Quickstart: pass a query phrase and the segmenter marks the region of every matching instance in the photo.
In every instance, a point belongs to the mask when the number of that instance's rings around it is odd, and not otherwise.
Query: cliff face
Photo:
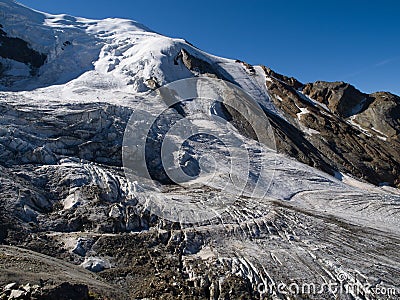
[[[303,136],[317,149],[320,154],[333,170],[351,174],[377,185],[382,184],[389,184],[395,186],[399,186],[399,135],[398,111],[399,107],[399,97],[388,93],[375,93],[370,95],[362,93],[350,85],[342,82],[329,83],[320,81],[303,85],[296,84],[296,87],[283,81],[277,76],[271,75],[271,70],[265,69],[268,76],[267,85],[275,105],[281,109],[289,122],[303,132]]]

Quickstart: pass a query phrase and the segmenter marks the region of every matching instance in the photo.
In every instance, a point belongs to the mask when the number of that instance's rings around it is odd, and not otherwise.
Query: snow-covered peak
[[[107,50],[114,48],[115,52],[121,50],[119,46],[126,40],[135,40],[135,36],[158,36],[153,31],[138,23],[130,20],[118,19],[92,20],[64,15],[53,15],[32,10],[13,1],[0,1],[1,13],[2,13],[1,24],[8,37],[20,38],[28,43],[29,47],[47,56],[46,64],[38,71],[38,77],[28,79],[12,85],[11,89],[19,89],[23,86],[32,88],[67,82],[90,70],[95,70],[94,61],[99,63],[100,71],[108,71],[111,67],[101,69],[108,63],[100,62],[101,58],[110,59],[109,65],[116,63],[107,56]],[[20,70],[16,75],[29,77],[29,70],[27,66],[25,74]],[[13,62],[3,60],[3,64],[9,65],[9,69],[15,69]],[[8,74],[13,75],[13,70]],[[121,53],[115,53],[118,57]]]
[[[0,87],[4,91],[24,91],[24,96],[35,101],[39,97],[47,97],[53,101],[90,101],[106,99],[120,102],[130,94],[138,94],[149,90],[149,81],[158,86],[177,80],[197,76],[196,68],[191,69],[176,59],[183,50],[224,75],[229,80],[244,88],[267,108],[274,109],[269,102],[269,97],[264,84],[265,76],[261,69],[256,67],[252,73],[242,64],[233,60],[217,57],[206,53],[192,46],[184,40],[165,37],[132,20],[112,18],[101,20],[94,20],[66,15],[53,15],[33,10],[15,2],[0,0],[0,5],[2,16],[0,23],[8,37],[15,37],[27,42],[30,48],[46,56],[46,61],[35,73],[33,77],[31,67],[20,62],[0,57],[0,62],[4,69]]]

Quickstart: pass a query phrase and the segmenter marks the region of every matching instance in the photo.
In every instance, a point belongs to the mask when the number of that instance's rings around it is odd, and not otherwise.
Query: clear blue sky
[[[365,0],[314,1],[304,0],[288,1],[250,0],[237,1],[213,0],[176,0],[152,0],[148,1],[122,0],[19,0],[24,4],[33,8],[51,13],[63,13],[90,18],[121,17],[135,20],[164,35],[184,38],[203,50],[216,55],[243,60],[253,64],[262,64],[286,75],[293,76],[304,82],[319,80],[336,81],[341,80],[349,82],[365,92],[386,90],[400,95],[400,1],[394,0],[369,1]]]

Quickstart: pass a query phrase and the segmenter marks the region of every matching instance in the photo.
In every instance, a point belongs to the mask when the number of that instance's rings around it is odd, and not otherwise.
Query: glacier
[[[7,36],[23,39],[37,52],[46,54],[46,62],[32,74],[29,65],[3,58],[0,62],[6,69],[0,79],[0,197],[4,235],[0,233],[0,282],[5,285],[21,266],[8,263],[2,255],[29,257],[45,266],[55,264],[51,256],[76,275],[71,281],[84,282],[99,294],[115,291],[114,297],[122,299],[158,298],[163,296],[205,299],[364,299],[382,299],[376,287],[399,293],[400,265],[398,246],[400,242],[400,192],[394,188],[374,186],[345,174],[335,177],[300,162],[245,134],[246,128],[232,125],[227,119],[223,126],[212,118],[228,119],[215,101],[186,101],[179,112],[152,97],[154,92],[180,82],[196,82],[190,90],[201,95],[201,80],[208,82],[223,80],[228,85],[237,86],[253,99],[260,109],[281,118],[286,118],[271,100],[271,93],[265,83],[269,78],[261,66],[250,67],[239,61],[213,56],[180,39],[166,37],[134,21],[121,19],[92,20],[64,15],[52,15],[32,10],[13,1],[1,0],[0,5],[0,23]],[[149,135],[156,146],[162,143],[162,121],[172,128],[171,124],[183,118],[183,127],[222,138],[231,135],[236,142],[224,147],[212,140],[192,139],[173,153],[173,159],[187,163],[186,174],[205,169],[207,174],[181,184],[166,184],[156,175],[145,178],[128,174],[124,168],[123,150],[127,127],[140,131],[140,110],[150,115],[155,111],[163,111],[160,126]],[[270,126],[265,118],[253,114],[253,126]],[[298,287],[314,284],[317,291],[306,293]],[[38,280],[31,270],[18,280]],[[46,278],[58,270],[49,267],[41,271]],[[163,171],[156,160],[150,170],[158,174]],[[172,131],[171,142],[181,142],[179,134]],[[252,193],[252,186],[263,190],[262,196]],[[235,180],[248,183],[245,188],[235,184]],[[329,282],[337,289],[328,289]]]

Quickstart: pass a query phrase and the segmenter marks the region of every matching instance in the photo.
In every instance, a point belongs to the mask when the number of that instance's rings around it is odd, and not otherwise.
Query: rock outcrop
[[[400,186],[400,157],[398,137],[399,125],[398,121],[399,99],[396,95],[378,93],[369,95],[361,93],[349,84],[339,83],[317,82],[313,84],[302,85],[293,80],[289,80],[282,76],[273,76],[271,71],[265,67],[265,72],[268,77],[267,85],[275,105],[284,112],[287,121],[299,131],[298,135],[303,137],[316,151],[311,151],[303,147],[299,149],[306,149],[303,154],[299,155],[300,151],[287,151],[288,147],[282,147],[281,151],[285,151],[303,162],[314,166],[326,171],[322,166],[330,165],[331,172],[337,171],[348,173],[377,185],[382,184],[389,184],[395,186]],[[318,165],[313,158],[316,152],[319,156]],[[288,126],[281,126],[282,129]],[[292,140],[289,144],[293,144]]]
[[[331,112],[342,118],[350,117],[359,113],[368,105],[368,95],[360,92],[353,86],[344,82],[330,82],[318,81],[314,83],[308,83],[302,88],[302,92],[307,96],[327,106]]]
[[[2,29],[3,27],[0,23],[0,57],[7,59],[13,60],[27,65],[31,70],[32,76],[36,71],[39,68],[46,62],[47,55],[39,52],[31,48],[27,42],[19,38],[13,37],[9,37],[6,32]],[[0,64],[0,76],[1,74],[1,70],[5,68],[4,64]]]
[[[370,132],[370,134],[375,135],[388,142],[389,143],[394,139],[398,141],[400,138],[400,97],[386,92],[379,92],[368,95],[369,104],[363,111],[356,115],[352,120]]]

